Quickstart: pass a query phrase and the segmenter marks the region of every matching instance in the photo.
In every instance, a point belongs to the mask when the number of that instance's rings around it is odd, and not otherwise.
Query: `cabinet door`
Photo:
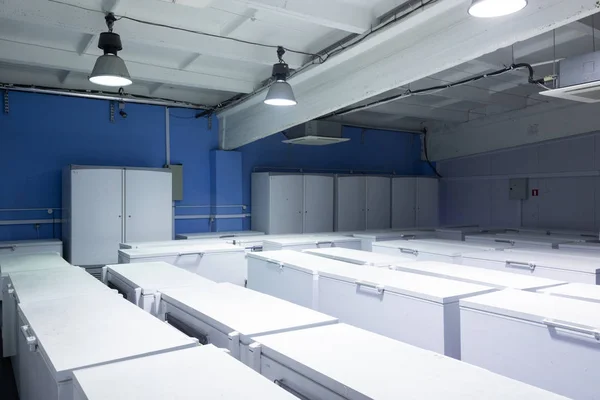
[[[438,207],[439,201],[439,185],[437,179],[429,178],[417,178],[417,203],[416,222],[418,228],[424,228],[437,227],[439,224],[439,211]]]
[[[394,178],[392,181],[392,229],[407,228],[414,228],[416,221],[416,178]]]
[[[303,227],[303,184],[304,180],[302,175],[283,175],[279,176],[275,175],[270,177],[270,214],[269,218],[270,224],[269,234],[276,234],[302,233]]]
[[[125,241],[130,242],[160,241],[172,239],[173,220],[172,187],[172,176],[169,172],[142,170],[125,170],[125,177]]]
[[[366,177],[367,187],[366,202],[367,214],[366,229],[386,229],[391,227],[391,179],[386,177]]]
[[[122,235],[123,213],[122,178],[123,171],[119,169],[79,169],[71,171],[71,254],[69,262],[79,266],[104,265],[118,262],[118,254],[119,244],[123,239]]]
[[[357,231],[366,229],[366,177],[338,177],[336,185],[336,218],[335,231]]]
[[[333,232],[334,208],[334,177],[326,176],[305,175],[304,180],[304,233]]]

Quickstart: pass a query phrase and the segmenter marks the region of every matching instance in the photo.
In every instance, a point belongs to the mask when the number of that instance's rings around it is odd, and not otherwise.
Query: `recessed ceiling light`
[[[469,14],[475,17],[482,18],[490,18],[503,16],[518,12],[527,6],[527,0],[473,0],[469,10]]]

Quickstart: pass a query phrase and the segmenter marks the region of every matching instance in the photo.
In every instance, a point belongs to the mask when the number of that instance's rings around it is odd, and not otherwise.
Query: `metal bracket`
[[[5,90],[3,96],[3,102],[4,112],[5,114],[9,114],[9,94],[8,90]]]

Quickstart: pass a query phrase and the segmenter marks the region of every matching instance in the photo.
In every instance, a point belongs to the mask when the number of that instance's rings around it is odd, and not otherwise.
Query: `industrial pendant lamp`
[[[101,33],[98,44],[98,47],[103,50],[104,54],[98,58],[89,79],[93,83],[104,86],[119,87],[131,85],[132,81],[124,61],[117,56],[117,52],[122,50],[122,46],[120,36],[113,32],[113,26],[116,19],[113,13],[108,13],[105,18],[109,31]]]
[[[282,58],[285,53],[285,49],[280,46],[277,50],[277,54],[279,59],[278,63],[274,64],[272,74],[274,82],[269,89],[268,93],[264,101],[265,104],[275,106],[295,106],[297,102],[294,95],[293,90],[289,83],[287,83],[287,78],[289,75],[289,68]]]
[[[472,3],[469,9],[469,14],[475,17],[482,18],[490,18],[503,16],[518,12],[527,6],[527,0],[472,0]]]

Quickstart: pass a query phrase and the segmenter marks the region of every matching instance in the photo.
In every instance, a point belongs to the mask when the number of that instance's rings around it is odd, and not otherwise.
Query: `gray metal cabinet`
[[[336,206],[335,231],[359,231],[367,229],[386,229],[391,227],[391,181],[389,177],[371,176],[336,176]]]

